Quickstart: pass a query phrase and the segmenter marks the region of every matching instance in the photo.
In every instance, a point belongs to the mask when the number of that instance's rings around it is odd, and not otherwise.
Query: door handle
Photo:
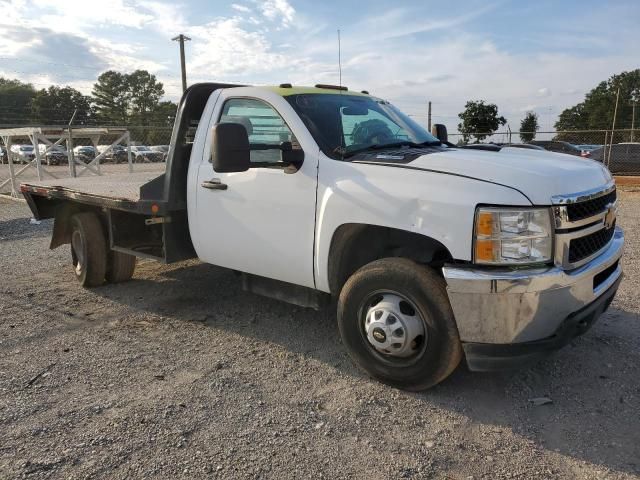
[[[227,190],[228,186],[228,185],[222,183],[219,179],[215,178],[210,180],[201,182],[203,183],[200,185],[204,188],[215,190]]]

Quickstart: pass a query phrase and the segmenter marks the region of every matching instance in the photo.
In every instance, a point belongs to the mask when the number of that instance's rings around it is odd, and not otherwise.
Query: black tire
[[[386,258],[369,263],[361,268],[348,279],[339,295],[337,315],[341,338],[351,357],[359,367],[375,379],[392,386],[412,391],[424,390],[442,381],[454,371],[462,357],[462,349],[453,313],[447,296],[445,281],[429,268],[404,258]],[[414,305],[424,329],[426,340],[412,359],[398,358],[378,352],[367,338],[365,331],[365,316],[368,309],[373,307],[365,305],[368,299],[374,298],[377,292],[390,292],[406,299]]]
[[[137,259],[135,256],[111,250],[108,255],[108,262],[106,274],[106,280],[110,283],[117,283],[127,281],[132,278],[135,268]]]
[[[71,221],[72,230],[71,239],[71,251],[75,275],[80,284],[86,288],[99,286],[104,283],[107,264],[107,245],[103,227],[97,215],[90,212],[82,212],[72,216]]]

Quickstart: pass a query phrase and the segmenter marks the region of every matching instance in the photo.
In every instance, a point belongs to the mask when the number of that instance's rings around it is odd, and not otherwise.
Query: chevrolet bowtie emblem
[[[610,203],[607,207],[606,213],[604,219],[604,225],[606,230],[610,229],[614,225],[616,218],[616,210],[614,205]]]

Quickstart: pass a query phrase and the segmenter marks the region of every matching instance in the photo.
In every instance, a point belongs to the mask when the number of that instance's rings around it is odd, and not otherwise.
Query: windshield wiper
[[[372,150],[379,150],[392,148],[405,147],[416,148],[428,146],[439,146],[443,143],[439,141],[427,141],[418,143],[407,141],[399,142],[385,144],[375,144],[348,152],[347,153],[343,147],[338,147],[334,152],[341,154],[343,158],[348,158],[361,153]]]

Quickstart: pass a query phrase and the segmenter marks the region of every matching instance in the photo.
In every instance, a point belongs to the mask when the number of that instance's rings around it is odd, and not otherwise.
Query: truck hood
[[[611,181],[611,175],[605,167],[598,162],[570,155],[508,147],[496,152],[454,148],[421,156],[406,165],[415,168],[429,170],[458,175],[496,183],[517,189],[529,198],[534,205],[549,205],[553,196],[557,195],[577,193],[601,187]]]

